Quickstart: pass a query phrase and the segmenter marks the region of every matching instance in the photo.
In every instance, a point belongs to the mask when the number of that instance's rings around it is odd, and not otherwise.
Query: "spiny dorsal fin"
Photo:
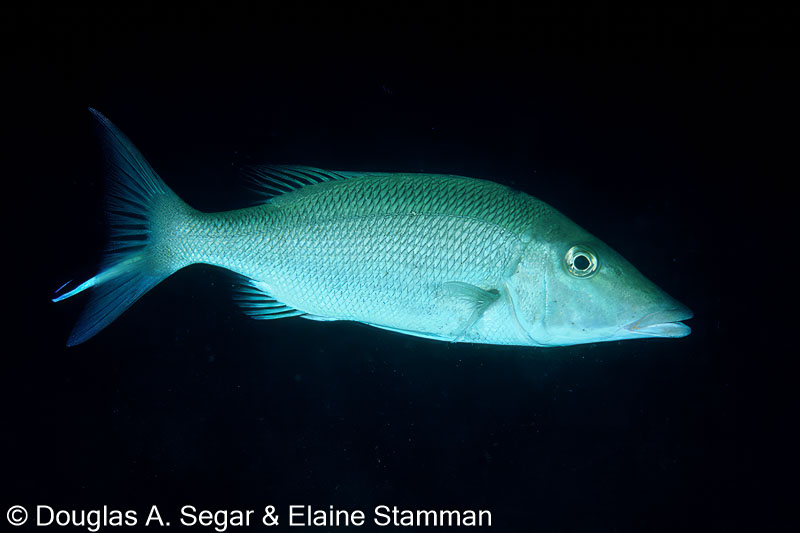
[[[307,186],[325,182],[342,180],[352,177],[355,173],[349,173],[324,170],[312,167],[302,166],[274,165],[262,165],[258,166],[249,166],[244,168],[248,188],[252,189],[260,194],[266,199],[297,190]]]
[[[305,313],[282,303],[276,300],[266,292],[260,282],[248,278],[244,278],[233,285],[234,289],[233,296],[235,303],[239,306],[243,313],[252,318],[262,320],[266,320],[291,317],[304,315]]]

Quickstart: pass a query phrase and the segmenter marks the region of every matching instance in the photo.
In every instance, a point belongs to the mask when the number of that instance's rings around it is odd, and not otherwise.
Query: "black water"
[[[6,307],[17,317],[6,324],[3,363],[3,511],[14,504],[62,509],[134,509],[142,519],[154,503],[177,530],[181,505],[217,510],[277,508],[284,531],[290,503],[370,511],[378,503],[410,509],[489,509],[496,531],[563,531],[744,530],[770,516],[755,506],[768,482],[754,444],[763,438],[754,361],[768,348],[749,348],[769,331],[755,321],[743,330],[737,321],[761,313],[748,296],[756,287],[736,274],[758,262],[764,233],[742,218],[758,218],[767,178],[762,151],[791,147],[776,131],[796,83],[785,44],[787,18],[724,11],[638,12],[552,10],[510,13],[462,8],[407,14],[398,6],[339,10],[231,8],[209,3],[187,11],[145,5],[116,10],[26,8],[9,12],[2,23],[8,36],[4,144],[9,160],[11,218],[6,227]],[[388,333],[357,324],[248,320],[233,307],[222,271],[194,265],[161,284],[99,336],[70,350],[63,346],[81,308],[81,297],[55,306],[47,299],[65,280],[91,277],[103,245],[101,164],[88,106],[96,107],[127,133],[171,187],[191,205],[208,211],[247,205],[237,168],[259,162],[304,164],[333,169],[442,172],[491,179],[517,187],[550,203],[623,254],[653,281],[696,312],[686,339],[614,342],[546,350],[440,343]]]

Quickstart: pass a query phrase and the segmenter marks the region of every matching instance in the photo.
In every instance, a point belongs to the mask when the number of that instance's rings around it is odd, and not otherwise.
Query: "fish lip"
[[[682,323],[683,320],[687,320],[693,317],[692,311],[683,305],[666,309],[662,309],[648,314],[643,317],[628,324],[622,327],[633,333],[646,336],[665,337],[684,337],[692,331],[690,327]]]

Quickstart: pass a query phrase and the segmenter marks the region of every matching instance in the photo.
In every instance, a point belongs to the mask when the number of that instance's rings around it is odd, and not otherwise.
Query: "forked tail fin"
[[[73,346],[86,341],[107,326],[143,295],[161,281],[185,265],[175,261],[170,250],[170,237],[178,222],[192,215],[194,211],[170,190],[125,135],[100,113],[90,108],[97,121],[107,161],[107,185],[105,209],[110,233],[108,245],[98,274],[75,288],[54,298],[55,303],[93,287],[91,298],[69,337],[66,345]],[[60,288],[57,293],[65,289],[66,285]]]

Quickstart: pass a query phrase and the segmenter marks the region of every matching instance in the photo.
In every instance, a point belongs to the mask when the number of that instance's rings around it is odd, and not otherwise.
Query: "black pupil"
[[[587,270],[591,264],[590,260],[584,255],[579,255],[574,258],[573,265],[576,269],[583,271]]]

